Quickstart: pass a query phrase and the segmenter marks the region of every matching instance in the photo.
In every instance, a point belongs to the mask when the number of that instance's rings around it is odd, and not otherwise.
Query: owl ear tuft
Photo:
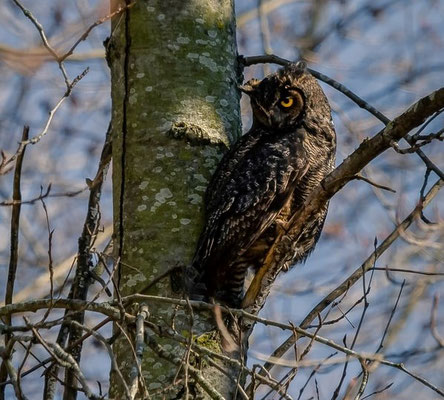
[[[293,74],[297,74],[298,75],[302,74],[306,71],[307,65],[304,61],[297,61],[299,62],[292,63],[288,65],[288,69],[290,69]]]
[[[307,64],[303,61],[299,61],[295,63],[295,68],[301,70],[305,70],[307,68]]]
[[[240,90],[248,95],[250,95],[254,93],[257,89],[259,85],[260,81],[260,80],[254,78],[252,79],[251,79],[243,85],[240,85],[239,88]]]

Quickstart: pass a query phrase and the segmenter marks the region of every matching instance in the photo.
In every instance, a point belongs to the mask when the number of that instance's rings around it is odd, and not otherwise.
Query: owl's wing
[[[193,263],[199,271],[211,270],[218,273],[226,268],[254,243],[257,239],[271,224],[287,201],[297,183],[305,173],[307,164],[304,150],[302,144],[303,132],[296,132],[292,135],[271,140],[269,136],[254,138],[250,143],[246,138],[244,144],[228,155],[224,162],[215,174],[211,186],[215,190],[208,193],[210,206],[207,212],[207,223],[201,236]],[[228,171],[224,168],[235,164],[235,168]]]
[[[260,132],[256,131],[250,131],[239,139],[222,158],[217,167],[207,188],[205,195],[206,212],[207,216],[219,207],[220,200],[232,176],[232,173],[238,169],[238,165],[244,158],[254,147],[260,139]]]

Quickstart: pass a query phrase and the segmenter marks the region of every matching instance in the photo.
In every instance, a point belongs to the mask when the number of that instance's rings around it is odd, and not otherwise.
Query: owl
[[[314,77],[307,70],[304,62],[290,64],[261,80],[251,79],[240,89],[250,97],[253,114],[252,128],[239,139],[218,165],[206,192],[206,221],[200,237],[191,267],[194,271],[193,290],[203,290],[206,295],[230,306],[237,307],[241,304],[245,277],[249,267],[255,272],[260,268],[268,251],[282,228],[295,212],[299,210],[310,193],[333,168],[335,160],[336,138],[329,104],[325,95]],[[327,205],[304,228],[304,232],[289,248],[284,269],[304,260],[314,248],[319,238],[327,212]]]

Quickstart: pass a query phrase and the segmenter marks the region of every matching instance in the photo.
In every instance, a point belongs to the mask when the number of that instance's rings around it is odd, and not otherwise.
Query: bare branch
[[[20,381],[17,372],[14,367],[11,359],[13,347],[10,343],[7,347],[0,346],[0,356],[3,360],[3,364],[9,376],[14,389],[15,394],[18,400],[27,400],[27,397],[23,393],[20,385]]]
[[[89,66],[84,71],[77,76],[68,86],[66,91],[64,94],[50,112],[46,123],[42,131],[37,135],[28,140],[22,142],[23,145],[30,144],[35,144],[39,142],[47,133],[55,114],[60,107],[63,103],[70,95],[72,91],[76,85],[89,71]]]
[[[32,331],[36,338],[42,345],[52,356],[58,363],[67,369],[73,369],[82,387],[84,392],[88,399],[99,400],[99,397],[93,394],[90,389],[85,377],[81,371],[79,366],[72,356],[68,353],[60,346],[56,343],[50,343],[44,340],[37,330],[33,327],[29,320],[24,316],[25,321]]]
[[[88,36],[93,29],[123,12],[135,5],[135,2],[134,2],[123,5],[120,5],[114,12],[110,13],[94,22],[93,24],[89,26],[75,43],[71,47],[67,52],[57,59],[61,62],[65,60],[72,55],[77,47],[82,41],[86,40]]]
[[[13,189],[13,201],[17,201],[19,203],[13,205],[11,214],[10,235],[10,256],[8,272],[8,276],[6,284],[5,303],[7,305],[12,303],[18,262],[20,214],[21,210],[21,180],[22,166],[26,147],[24,146],[22,151],[18,156],[14,174]],[[10,355],[4,357],[0,370],[0,381],[6,380],[8,372],[14,383],[14,371],[10,363]],[[27,140],[29,133],[29,126],[24,126],[22,134],[22,140]],[[7,349],[11,337],[10,334],[6,334],[4,338],[4,344]],[[4,319],[5,324],[11,325],[12,320],[11,315],[7,314]],[[16,381],[14,384],[16,391],[21,392]],[[4,397],[4,388],[0,388],[0,394]]]
[[[383,392],[389,389],[393,384],[393,382],[389,384],[383,388],[379,390],[373,392],[366,396],[361,399],[364,400],[376,394],[382,393]]]
[[[354,284],[361,278],[363,273],[370,271],[373,267],[375,260],[381,256],[400,235],[401,230],[407,229],[410,225],[419,215],[423,207],[426,207],[437,194],[444,185],[444,181],[438,180],[425,196],[421,205],[416,207],[392,233],[386,237],[386,238],[370,256],[365,260],[363,264],[359,267],[347,278],[318,303],[308,314],[300,324],[301,328],[307,327],[316,317],[320,313],[330,304],[336,299],[348,291],[350,287]],[[294,344],[294,336],[292,335],[284,341],[272,354],[273,359],[282,357]],[[265,370],[269,370],[273,367],[273,362],[267,362],[264,366]]]
[[[100,313],[110,317],[114,320],[118,320],[124,318],[131,322],[135,321],[135,317],[129,313],[125,313],[122,315],[119,309],[115,307],[113,303],[103,302],[105,303],[98,303],[81,300],[67,299],[56,299],[52,303],[50,299],[40,299],[24,302],[11,304],[0,307],[0,316],[4,316],[11,314],[26,312],[33,312],[51,307],[55,309],[67,309],[73,311],[81,311],[86,310]]]
[[[146,386],[143,382],[144,379],[142,373],[142,362],[143,352],[145,347],[144,338],[145,333],[144,328],[144,323],[149,317],[149,313],[147,305],[142,305],[140,310],[136,318],[136,334],[135,349],[136,353],[135,364],[131,370],[130,375],[131,380],[130,385],[130,399],[133,400],[138,393],[139,383],[144,390],[143,397],[144,399],[149,397]]]
[[[391,121],[380,112],[340,83],[329,77],[312,69],[308,69],[309,72],[318,79],[326,83],[344,94],[357,104],[361,108],[365,109],[386,125]],[[260,63],[273,63],[284,66],[292,62],[272,54],[266,55],[245,57],[241,56],[241,61],[244,66],[248,66]]]
[[[25,146],[22,151],[18,156],[14,176],[13,197],[13,201],[18,203],[13,204],[11,220],[11,251],[7,284],[5,298],[5,304],[11,304],[12,300],[18,259],[18,249],[19,229],[21,205],[21,175]],[[27,140],[29,132],[29,127],[25,126],[23,130],[22,140]],[[6,318],[6,323],[10,325],[11,321],[10,318]]]
[[[438,332],[436,325],[436,316],[439,302],[439,298],[438,294],[435,294],[432,307],[430,321],[430,329],[433,337],[436,341],[440,347],[444,347],[444,340],[440,335]]]
[[[111,346],[108,342],[102,335],[97,332],[98,326],[97,326],[92,329],[88,328],[84,325],[80,324],[76,321],[71,321],[71,325],[72,323],[88,333],[82,337],[82,340],[89,336],[93,336],[94,337],[105,346],[111,361],[111,369],[115,371],[119,377],[125,389],[127,395],[129,399],[130,396],[130,392],[127,384],[118,365],[116,358],[114,354]]]
[[[390,326],[392,320],[397,308],[405,283],[405,280],[404,280],[399,291],[394,307],[393,307],[388,320],[382,337],[379,345],[375,353],[378,353],[384,346],[384,340],[386,336]]]
[[[31,12],[27,9],[17,0],[12,1],[20,8],[23,13],[32,23],[36,28],[40,36],[44,46],[53,57],[57,61],[65,82],[68,91],[71,84],[70,84],[68,76],[65,68],[60,58],[55,50],[50,44],[43,28],[43,27]]]
[[[1,202],[0,201],[0,206],[20,206],[24,204],[33,204],[37,202],[38,201],[40,201],[49,196],[51,189],[51,184],[49,184],[45,192],[43,194],[43,188],[41,188],[41,191],[39,195],[29,200],[14,199]],[[24,152],[20,152],[19,157],[22,153]]]
[[[393,193],[395,193],[397,192],[393,189],[387,186],[384,186],[376,183],[367,178],[366,178],[359,174],[355,175],[352,179],[364,181],[368,183],[373,186],[383,190],[389,191]]]
[[[91,263],[91,250],[98,232],[100,223],[100,202],[102,190],[102,185],[106,174],[107,168],[111,160],[112,145],[111,134],[111,124],[109,124],[106,134],[97,172],[93,182],[89,185],[90,193],[87,211],[82,233],[79,239],[79,243],[76,272],[72,286],[69,295],[69,299],[75,299],[86,300],[89,287],[92,281],[90,277]],[[82,332],[77,326],[70,326],[68,344],[70,347],[70,352],[78,364],[80,361],[82,346],[81,342],[75,346],[71,345],[80,338]],[[75,398],[76,392],[73,388],[76,377],[74,376],[75,370],[71,369],[66,371],[66,375],[65,398]],[[82,312],[75,315],[73,319],[83,325],[84,320],[84,313]],[[65,324],[62,324],[60,331],[60,339],[59,344],[61,344],[63,332],[66,332]]]
[[[189,368],[190,373],[192,374],[194,378],[205,391],[211,399],[221,400],[225,400],[223,396],[217,391],[213,387],[206,379],[202,376],[200,371],[190,365]],[[179,357],[175,357],[169,352],[165,351],[165,349],[157,343],[150,334],[146,340],[148,345],[158,356],[167,360],[177,367],[181,366],[181,361]]]
[[[92,332],[96,333],[95,337],[100,336],[96,331],[108,323],[112,320],[110,317],[108,317],[91,329],[89,329],[84,326],[81,328],[87,331],[79,340],[80,342],[85,340],[93,334]],[[41,361],[34,356],[38,363],[38,364],[34,366],[26,371],[20,374],[20,378],[28,375],[49,363],[54,359],[51,357],[44,359],[46,360]],[[23,331],[29,331],[29,327],[23,326],[25,327],[15,327],[15,329],[23,329]],[[12,382],[8,381],[5,381],[0,383],[0,388]],[[53,323],[50,324],[46,323],[41,327],[49,326],[53,324]],[[56,321],[57,326],[61,321]],[[75,324],[75,321],[71,322]],[[67,350],[70,348],[68,346]]]
[[[361,383],[359,388],[358,392],[355,397],[355,400],[360,400],[363,394],[368,383],[369,373],[369,372],[365,364],[365,362],[361,361],[362,373]]]

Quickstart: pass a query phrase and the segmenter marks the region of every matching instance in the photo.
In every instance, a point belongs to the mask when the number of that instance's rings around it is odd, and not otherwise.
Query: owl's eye
[[[280,101],[280,105],[285,108],[288,108],[292,106],[294,102],[293,98],[291,97],[287,97]]]

